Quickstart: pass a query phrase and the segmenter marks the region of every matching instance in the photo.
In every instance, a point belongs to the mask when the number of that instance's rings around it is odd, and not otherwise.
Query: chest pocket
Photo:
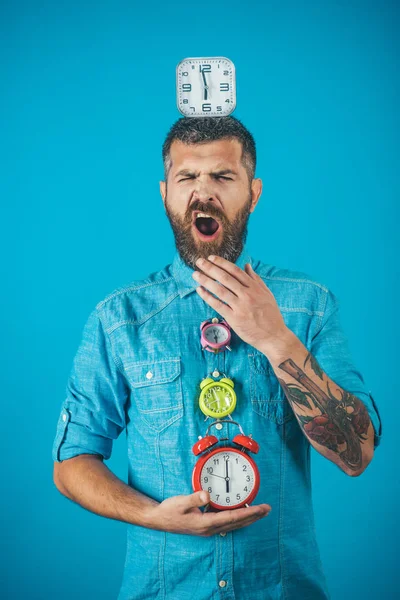
[[[124,370],[132,391],[131,395],[132,401],[136,406],[142,418],[148,426],[156,431],[161,431],[183,415],[183,398],[181,374],[181,361],[180,357],[156,361],[130,362],[124,363]]]
[[[290,420],[295,418],[294,413],[268,359],[262,353],[255,353],[253,354],[248,354],[250,381],[250,394],[253,411],[265,418],[277,423],[282,424]]]

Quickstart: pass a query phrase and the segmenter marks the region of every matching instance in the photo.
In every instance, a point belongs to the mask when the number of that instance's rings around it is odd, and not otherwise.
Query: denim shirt
[[[310,443],[301,430],[293,411],[266,356],[244,341],[233,331],[229,350],[216,354],[201,349],[200,322],[213,317],[223,318],[194,291],[198,284],[192,278],[193,269],[187,266],[176,252],[172,263],[144,279],[117,290],[98,303],[89,316],[73,364],[59,418],[53,446],[53,460],[59,462],[83,453],[100,454],[107,460],[111,455],[113,441],[126,429],[129,485],[159,502],[172,496],[192,493],[192,471],[197,459],[191,448],[213,420],[204,416],[199,407],[200,382],[215,370],[233,379],[237,396],[236,408],[231,416],[260,446],[259,454],[252,454],[260,473],[260,488],[253,504],[269,503],[273,509],[268,516],[240,529],[207,537],[166,532],[128,524],[126,558],[118,600],[316,600],[329,598],[315,533],[310,474]],[[360,373],[353,363],[339,319],[338,300],[331,291],[302,272],[278,268],[251,258],[245,246],[236,263],[241,269],[248,261],[274,295],[286,324],[313,354],[326,374],[342,387],[360,398],[366,406],[375,431],[374,446],[379,445],[382,426],[377,406]],[[240,429],[225,423],[219,432],[212,428],[209,433],[231,440],[219,443],[229,445]]]

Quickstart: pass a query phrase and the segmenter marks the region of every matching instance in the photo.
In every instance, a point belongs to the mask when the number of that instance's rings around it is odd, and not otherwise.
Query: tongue
[[[219,225],[217,221],[212,218],[211,218],[200,217],[196,219],[196,226],[199,231],[205,235],[210,235],[214,234],[217,230]]]

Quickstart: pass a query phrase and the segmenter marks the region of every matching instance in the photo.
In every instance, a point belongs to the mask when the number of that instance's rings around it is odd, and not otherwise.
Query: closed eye
[[[216,179],[220,179],[231,180],[233,179],[228,177],[217,175],[219,176],[215,176]],[[177,182],[179,182],[184,181],[189,179],[193,179],[193,177],[189,177],[182,179]]]

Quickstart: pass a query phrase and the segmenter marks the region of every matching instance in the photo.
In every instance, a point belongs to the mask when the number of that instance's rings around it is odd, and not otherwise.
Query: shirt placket
[[[216,578],[219,597],[225,600],[235,600],[233,585],[233,531],[229,532],[222,532],[215,535]],[[218,377],[224,374],[229,378],[229,373],[225,373],[225,358],[227,350],[215,354],[204,350],[206,358],[208,374],[213,374]],[[224,437],[230,434],[229,428],[225,425],[220,432]],[[229,445],[229,442],[224,442],[223,445]],[[219,375],[216,375],[217,371]]]
[[[217,582],[219,593],[219,598],[226,600],[235,600],[235,596],[233,586],[233,537],[234,531],[222,532],[215,536],[215,546],[217,561],[216,569],[217,567]]]

